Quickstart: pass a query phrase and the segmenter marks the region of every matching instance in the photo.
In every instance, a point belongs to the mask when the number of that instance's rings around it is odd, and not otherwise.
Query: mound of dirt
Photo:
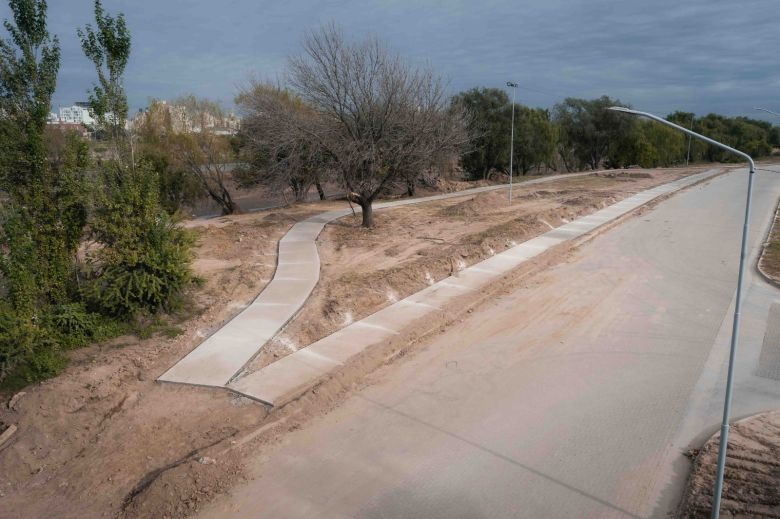
[[[780,517],[780,411],[775,411],[754,416],[734,423],[730,429],[721,508],[721,515],[725,517]],[[692,473],[680,509],[679,517],[686,519],[704,519],[710,517],[720,434],[711,437],[696,456]]]
[[[482,193],[461,202],[442,208],[438,215],[445,217],[471,217],[481,215],[492,212],[507,205],[507,194],[503,191],[493,191]]]
[[[625,171],[611,171],[607,172],[598,173],[598,176],[606,178],[621,179],[635,179],[652,178],[652,174],[647,172]]]

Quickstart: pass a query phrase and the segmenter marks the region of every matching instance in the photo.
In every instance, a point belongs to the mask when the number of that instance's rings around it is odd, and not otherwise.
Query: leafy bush
[[[10,306],[4,302],[0,307],[0,381],[4,380],[9,374],[13,373],[15,379],[22,383],[27,383],[55,375],[64,365],[64,359],[61,355],[59,345],[55,337],[44,327],[39,326],[33,318],[21,315]]]
[[[152,313],[173,308],[181,294],[195,280],[190,267],[194,239],[191,233],[178,226],[173,218],[160,208],[159,200],[158,175],[147,163],[141,163],[135,167],[126,170],[117,166],[105,175],[105,188],[99,195],[91,228],[93,236],[99,245],[89,256],[91,267],[91,280],[84,291],[87,301],[96,309],[115,317],[135,316],[145,312]]]

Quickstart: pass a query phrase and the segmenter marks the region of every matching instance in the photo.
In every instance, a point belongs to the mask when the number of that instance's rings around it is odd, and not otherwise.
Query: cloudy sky
[[[373,33],[414,63],[428,63],[448,79],[452,92],[477,86],[502,87],[509,78],[519,83],[518,100],[533,106],[549,107],[566,96],[593,98],[605,94],[631,103],[636,107],[665,114],[678,108],[702,114],[711,112],[762,117],[752,107],[756,105],[780,112],[780,2],[774,0],[331,0],[103,0],[107,11],[126,13],[134,44],[126,84],[132,108],[145,106],[149,98],[170,98],[189,92],[223,101],[229,107],[239,86],[250,77],[273,79],[282,76],[287,56],[297,53],[303,32],[333,20],[350,36],[361,37]],[[95,74],[81,52],[74,30],[92,19],[92,0],[49,0],[49,29],[61,38],[63,57],[55,108],[84,98]],[[1,7],[0,16],[9,17],[8,6]]]

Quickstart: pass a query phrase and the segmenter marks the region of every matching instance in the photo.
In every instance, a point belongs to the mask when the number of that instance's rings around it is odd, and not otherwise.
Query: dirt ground
[[[736,422],[730,428],[721,510],[721,517],[728,518],[769,517],[780,518],[780,412],[776,411],[759,415]],[[711,511],[711,505],[717,461],[719,434],[715,434],[695,456],[694,466],[681,507],[679,517],[687,519],[709,518]]]
[[[223,218],[187,222],[200,236],[195,268],[205,282],[195,293],[191,315],[175,325],[179,330],[144,340],[128,337],[72,352],[70,366],[57,378],[28,387],[18,394],[0,394],[0,433],[12,424],[19,429],[0,448],[0,518],[23,517],[184,517],[243,477],[241,460],[256,443],[239,448],[254,431],[268,430],[273,438],[335,405],[366,366],[355,367],[352,380],[347,376],[297,403],[296,418],[286,423],[288,410],[277,411],[220,390],[156,383],[154,379],[250,302],[273,275],[278,240],[293,223],[318,212],[344,206],[342,202],[325,202]],[[351,216],[326,227],[319,244],[323,261],[322,282],[300,315],[283,334],[298,347],[413,291],[456,270],[581,214],[588,213],[632,193],[687,174],[680,169],[665,171],[632,171],[516,189],[516,205],[508,208],[503,194],[496,193],[376,212],[377,229],[362,230]],[[280,354],[289,349],[276,343],[270,351]],[[446,185],[444,190],[470,186]]]
[[[509,205],[506,191],[487,192],[474,196],[380,211],[375,214],[376,229],[361,229],[359,219],[350,215],[328,225],[317,240],[322,265],[319,283],[300,312],[281,333],[270,342],[248,367],[248,371],[254,371],[339,329],[466,267],[573,219],[593,212],[638,192],[705,168],[650,170],[635,169],[602,173],[529,186],[517,185],[513,193],[513,205]]]

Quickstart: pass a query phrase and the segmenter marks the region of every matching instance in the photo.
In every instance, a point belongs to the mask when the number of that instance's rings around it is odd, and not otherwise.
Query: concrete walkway
[[[716,169],[687,177],[639,193],[592,214],[573,221],[476,264],[425,289],[393,304],[265,367],[228,384],[227,388],[248,397],[275,406],[283,405],[313,386],[335,368],[345,364],[353,357],[371,346],[388,340],[414,321],[439,312],[443,304],[467,291],[478,290],[496,280],[521,264],[562,242],[579,237],[606,223],[610,222],[652,200],[715,175],[722,170]]]
[[[319,280],[320,264],[316,240],[325,225],[334,220],[352,214],[350,209],[324,212],[296,223],[279,242],[277,269],[273,278],[261,293],[248,307],[218,330],[157,379],[160,381],[204,386],[221,387],[230,382],[258,352],[263,345],[277,334],[296,314],[306,301]],[[376,204],[374,209],[382,209],[467,196],[508,188],[503,184],[414,199],[406,199]],[[531,185],[592,174],[597,172],[587,172],[551,176],[517,183],[517,187]]]

